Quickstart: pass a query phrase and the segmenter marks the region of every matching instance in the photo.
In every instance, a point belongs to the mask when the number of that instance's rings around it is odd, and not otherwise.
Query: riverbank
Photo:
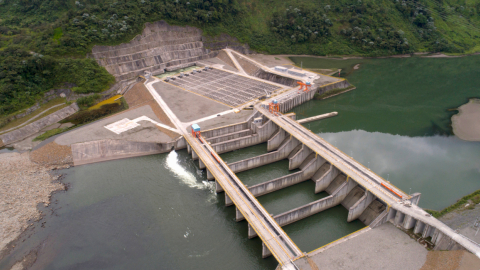
[[[480,141],[480,99],[471,98],[468,103],[463,105],[458,108],[459,113],[452,116],[452,126],[454,134],[461,139],[467,141]]]
[[[384,56],[372,56],[340,55],[321,56],[315,55],[293,55],[289,54],[273,55],[265,55],[263,56],[268,56],[280,58],[301,57],[307,57],[316,58],[337,60],[356,59],[375,59],[398,58],[420,57],[429,58],[455,58],[471,56],[476,55],[480,55],[480,52],[473,53],[469,54],[458,54],[460,55],[452,54],[437,53],[425,52],[415,52],[417,53],[409,54],[390,55]],[[262,55],[264,54],[254,54],[253,57],[249,55],[250,58],[260,57],[256,55]],[[286,61],[283,58],[282,61]]]
[[[49,205],[52,192],[63,190],[65,189],[64,185],[57,181],[60,177],[51,175],[49,171],[57,167],[45,167],[31,161],[28,152],[24,153],[6,153],[0,154],[0,255],[0,259],[7,255],[14,246],[13,241],[27,228],[33,224],[33,222],[42,219],[42,214],[37,208],[37,204]]]

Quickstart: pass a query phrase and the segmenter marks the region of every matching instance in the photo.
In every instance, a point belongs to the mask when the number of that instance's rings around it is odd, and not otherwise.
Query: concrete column
[[[218,182],[219,181],[215,181],[216,194],[217,193],[219,193],[224,191],[222,187]]]
[[[394,222],[396,225],[400,225],[403,224],[404,218],[405,218],[405,214],[399,211],[397,211],[394,221]]]
[[[236,220],[237,222],[241,221],[245,219],[243,215],[239,210],[238,207],[235,207],[236,211]]]
[[[413,197],[410,200],[411,203],[415,205],[418,205],[420,199],[421,193],[415,193],[411,195]]]
[[[249,223],[248,225],[248,238],[250,239],[254,238],[258,236],[254,229],[253,228]]]
[[[178,150],[183,149],[187,147],[187,143],[185,138],[183,137],[180,138],[175,141],[175,150]]]
[[[187,151],[190,155],[191,154],[192,150],[191,146],[188,144],[187,145]]]
[[[207,179],[210,180],[214,180],[214,176],[213,175],[208,169],[208,167],[206,171],[207,171]]]
[[[198,156],[196,152],[192,149],[191,154],[192,154],[192,158],[193,160],[197,160],[198,158]]]
[[[414,234],[422,233],[425,227],[425,223],[421,222],[422,221],[417,221],[415,225],[414,230],[413,229]]]
[[[315,193],[319,193],[325,190],[330,184],[340,173],[340,172],[335,166],[331,165],[330,169],[322,176],[317,179],[315,179],[315,176],[311,179],[315,181]]]
[[[405,215],[403,223],[403,227],[408,230],[409,229],[413,228],[415,226],[416,222],[416,221],[412,216],[406,215]]]
[[[443,235],[439,230],[435,230],[432,235],[432,237],[431,242],[435,244],[436,246],[439,240],[440,241]]]
[[[395,218],[397,212],[398,211],[392,208],[390,208],[388,213],[387,215],[386,222],[388,222],[390,220]]]
[[[226,192],[225,193],[225,204],[226,206],[230,206],[233,205],[233,202],[230,198]]]
[[[422,237],[425,238],[432,236],[435,230],[435,227],[433,227],[427,224],[425,224],[425,227],[423,232]]]
[[[200,158],[199,161],[199,168],[201,169],[205,169],[206,167],[202,160]]]
[[[266,258],[270,256],[272,256],[272,254],[265,244],[262,241],[262,258]]]

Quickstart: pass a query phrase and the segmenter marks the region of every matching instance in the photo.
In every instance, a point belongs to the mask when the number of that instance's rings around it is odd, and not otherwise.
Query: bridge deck
[[[281,115],[277,116],[271,113],[260,104],[255,106],[256,109],[270,119],[276,124],[318,154],[324,158],[348,176],[364,187],[380,199],[390,205],[397,202],[401,201],[400,197],[394,193],[396,193],[408,200],[409,196],[362,165],[307,129],[297,122],[288,117]],[[388,187],[381,186],[382,184]],[[395,192],[390,191],[389,188]]]
[[[302,256],[302,252],[287,235],[250,192],[212,148],[211,146],[202,139],[197,139],[188,134],[183,135],[187,140],[189,144],[218,182],[231,199],[242,214],[256,232],[273,255],[282,266],[286,266],[292,263],[295,258]]]

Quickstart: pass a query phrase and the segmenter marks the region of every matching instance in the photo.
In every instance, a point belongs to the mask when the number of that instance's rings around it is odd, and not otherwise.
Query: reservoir
[[[455,58],[422,58],[418,57],[404,58],[338,60],[300,57],[291,59],[307,68],[323,68],[327,66],[341,68],[345,71],[347,78],[358,89],[321,101],[311,101],[293,109],[298,119],[334,111],[339,112],[338,116],[304,125],[341,150],[406,192],[421,192],[422,196],[419,205],[424,208],[440,210],[456,202],[456,200],[480,188],[480,142],[471,142],[463,141],[454,136],[451,127],[451,116],[458,112],[454,109],[468,102],[469,98],[480,97],[480,71],[478,67],[480,55]],[[353,68],[360,63],[358,70]]]
[[[68,191],[54,194],[51,207],[42,209],[46,215],[41,221],[36,223],[24,242],[0,263],[0,269],[5,269],[34,249],[38,249],[37,260],[31,269],[275,269],[277,263],[273,257],[261,259],[261,239],[247,239],[247,221],[235,222],[235,207],[225,207],[224,193],[215,194],[213,182],[207,182],[205,172],[198,169],[198,161],[193,161],[185,149],[178,152],[112,161],[76,167],[61,171],[65,176],[63,181],[69,184]],[[449,118],[456,112],[451,110],[467,102],[470,97],[480,97],[480,73],[475,67],[480,56],[459,58],[356,59],[343,61],[314,58],[292,58],[307,68],[343,68],[342,74],[358,89],[325,100],[308,102],[294,109],[298,119],[338,110],[339,115],[329,119],[305,124],[305,126],[406,192],[422,192],[420,206],[439,210],[453,203],[462,196],[480,188],[480,142],[465,142],[452,135]],[[283,228],[302,251],[308,252],[364,227],[360,221],[346,222],[348,211],[340,205]],[[314,194],[314,182],[306,182],[257,198],[268,212],[275,215],[324,197],[326,193]],[[288,162],[281,161],[237,174],[246,185],[252,185],[294,172],[288,170]],[[266,153],[266,143],[220,155],[227,163]],[[359,63],[359,69],[352,68]]]

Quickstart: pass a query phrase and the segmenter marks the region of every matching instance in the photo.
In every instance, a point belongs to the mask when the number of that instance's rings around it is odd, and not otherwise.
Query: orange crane
[[[270,104],[269,102],[269,109],[270,113],[274,114],[275,115],[279,115],[276,113],[279,113],[279,105],[277,100],[273,100]]]
[[[310,91],[311,83],[307,81],[306,83],[300,81],[296,83],[300,85],[300,88],[298,89],[299,91],[304,90],[304,92],[308,92]]]

